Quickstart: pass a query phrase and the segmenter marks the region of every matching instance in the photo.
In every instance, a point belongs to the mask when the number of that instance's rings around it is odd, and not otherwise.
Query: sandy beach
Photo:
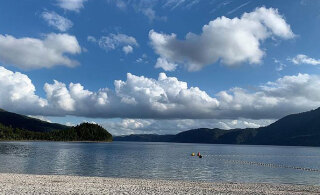
[[[0,194],[320,194],[320,186],[272,184],[251,184],[229,183],[214,183],[196,182],[176,181],[156,180],[138,179],[116,178],[90,177],[69,176],[51,175],[37,175],[15,174],[0,174]]]

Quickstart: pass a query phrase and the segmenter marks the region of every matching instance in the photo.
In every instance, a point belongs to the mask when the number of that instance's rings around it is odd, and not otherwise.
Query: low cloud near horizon
[[[111,120],[106,120],[99,125],[101,125],[114,135],[119,135],[142,134],[175,134],[184,131],[192,129],[203,128],[218,128],[228,130],[238,128],[256,128],[269,125],[275,121],[273,120],[263,120],[265,119],[258,120],[246,119],[230,120],[208,119],[175,119],[171,120],[141,119],[122,119],[117,121]]]
[[[97,118],[125,118],[148,119],[226,119],[235,120],[240,118],[247,119],[277,119],[288,114],[304,111],[320,107],[320,77],[315,75],[301,74],[283,77],[256,87],[255,91],[237,87],[221,91],[212,96],[197,87],[190,87],[186,82],[180,81],[175,77],[169,77],[164,73],[160,73],[157,79],[149,78],[142,76],[138,76],[128,73],[126,81],[118,80],[114,81],[114,89],[102,88],[95,92],[87,90],[79,83],[71,83],[67,85],[58,81],[44,84],[45,98],[39,97],[36,93],[36,89],[32,81],[27,75],[17,72],[13,72],[5,68],[0,66],[0,107],[7,110],[29,115],[54,116],[63,116],[67,115]]]

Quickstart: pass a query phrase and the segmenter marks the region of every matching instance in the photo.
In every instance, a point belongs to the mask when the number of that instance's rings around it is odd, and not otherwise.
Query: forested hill
[[[162,142],[202,143],[227,144],[244,144],[267,145],[290,145],[313,146],[320,146],[320,108],[297,114],[289,115],[268,126],[255,129],[236,129],[230,130],[212,129],[204,128],[191,130],[179,133],[175,135],[159,135],[151,134],[141,135],[119,136],[114,138],[115,141],[139,141]],[[94,124],[84,123],[75,127],[69,127],[62,125],[49,123],[21,115],[0,110],[0,140],[44,140],[67,141],[111,141],[113,136],[100,126]]]
[[[27,140],[35,140],[40,141],[38,140],[49,141],[91,141],[108,142],[112,142],[112,135],[102,127],[96,124],[82,123],[80,125],[63,130],[56,130],[48,132],[37,132],[29,130],[9,127],[4,125],[0,124],[0,140],[10,141]]]
[[[191,130],[182,132],[175,135],[142,135],[136,136],[132,135],[128,136],[119,136],[114,138],[115,141],[152,141],[159,142],[163,141],[168,142],[195,143],[229,144],[243,144],[266,145],[289,145],[312,146],[320,146],[320,108],[317,109],[297,114],[289,115],[268,126],[255,129],[235,129],[231,130],[213,129],[204,128]]]
[[[286,145],[295,145],[316,146],[320,146],[320,108],[306,112],[295,114],[289,115],[285,117],[266,127],[259,128],[259,130],[257,134],[251,143],[254,144],[258,143],[261,144]]]
[[[99,125],[87,123],[83,123],[74,127],[71,127],[59,124],[47,122],[22,115],[13,113],[0,109],[0,140],[35,140],[58,141],[97,141],[108,142],[112,141],[112,136],[109,132]]]
[[[70,127],[63,125],[55,123],[51,123],[47,122],[37,119],[22,115],[10,112],[8,112],[2,109],[0,109],[0,123],[5,126],[10,126],[14,128],[26,129],[29,130],[37,132],[47,132],[55,130],[60,130],[69,129]]]

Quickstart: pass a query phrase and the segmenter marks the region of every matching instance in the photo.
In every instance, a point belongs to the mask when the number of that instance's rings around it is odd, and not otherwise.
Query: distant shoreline
[[[43,194],[47,193],[52,194],[320,194],[320,186],[302,185],[277,184],[257,183],[218,183],[198,182],[182,181],[160,180],[142,179],[120,178],[92,177],[71,176],[55,175],[32,175],[22,174],[0,173],[0,194],[33,194],[31,193]]]
[[[275,145],[269,144],[271,145],[253,144],[232,144],[214,143],[206,143],[188,142],[172,142],[160,141],[162,142],[154,141],[121,141],[117,140],[107,141],[63,141],[45,140],[0,140],[0,144],[2,142],[51,142],[74,143],[103,143],[122,142],[130,142],[149,143],[166,143],[185,144],[196,144],[203,145],[201,144],[214,145],[228,145],[247,146],[258,146],[256,147],[263,146],[269,146],[288,147],[304,147],[315,148],[319,148],[319,146],[314,146],[296,145]]]
[[[110,143],[114,141],[62,141],[46,140],[0,140],[0,144],[2,142],[57,142],[72,143]]]

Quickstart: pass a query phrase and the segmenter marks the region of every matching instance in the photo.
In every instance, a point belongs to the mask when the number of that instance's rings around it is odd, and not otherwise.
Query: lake
[[[320,185],[320,148],[314,147],[258,146],[236,145],[191,144],[175,143],[118,142],[106,143],[78,143],[56,142],[0,142],[0,172],[5,173],[49,174],[91,176],[114,177],[147,178],[219,182],[266,183],[303,184]],[[204,158],[191,157],[192,152],[200,152]]]

